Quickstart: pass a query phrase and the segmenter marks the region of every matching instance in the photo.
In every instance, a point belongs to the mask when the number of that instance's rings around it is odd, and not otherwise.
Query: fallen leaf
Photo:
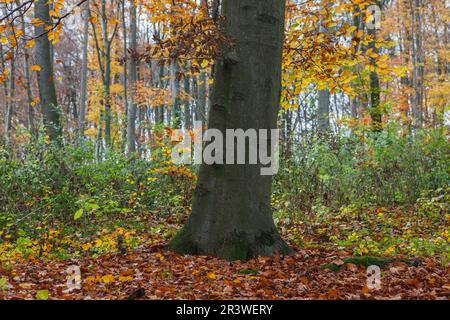
[[[36,299],[39,300],[48,300],[49,294],[48,290],[38,290],[36,293]]]
[[[217,278],[216,274],[212,272],[211,272],[207,274],[207,278],[214,280],[218,279]]]

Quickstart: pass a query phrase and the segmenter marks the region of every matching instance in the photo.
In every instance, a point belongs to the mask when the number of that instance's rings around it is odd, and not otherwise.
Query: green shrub
[[[132,213],[158,213],[162,214],[185,213],[190,200],[186,201],[185,197],[190,197],[192,181],[154,170],[168,165],[161,161],[132,158],[111,150],[99,162],[95,153],[95,145],[88,143],[76,146],[68,145],[61,147],[36,143],[28,147],[19,157],[9,158],[7,152],[0,152],[0,229],[25,228],[28,234],[33,233],[36,226],[45,222],[49,225],[62,223],[72,225],[88,224],[93,219],[101,220],[108,219],[112,221],[125,218]]]
[[[405,204],[414,204],[423,191],[434,190],[450,185],[449,159],[450,144],[445,129],[429,129],[420,131],[413,135],[404,136],[398,126],[390,125],[385,131],[376,134],[372,133],[361,137],[344,135],[323,139],[313,136],[298,142],[291,158],[282,160],[282,165],[274,185],[276,197],[280,203],[288,203],[291,208],[309,211],[315,206],[324,205],[335,209],[352,204],[359,205],[375,204],[380,205]]]

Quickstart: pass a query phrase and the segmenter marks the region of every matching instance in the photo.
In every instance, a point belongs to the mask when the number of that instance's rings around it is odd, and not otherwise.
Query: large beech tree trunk
[[[280,0],[224,0],[222,4],[222,13],[226,18],[224,25],[225,31],[234,39],[236,46],[226,51],[224,59],[218,60],[215,67],[215,81],[209,118],[209,128],[220,129],[223,133],[227,129],[275,129],[280,98],[281,66],[285,2]],[[200,170],[198,184],[194,196],[192,212],[184,227],[169,244],[170,248],[176,252],[197,255],[212,254],[228,260],[248,259],[253,257],[289,253],[290,249],[281,238],[275,227],[270,207],[272,176],[261,176],[260,165],[210,165],[202,164]]]

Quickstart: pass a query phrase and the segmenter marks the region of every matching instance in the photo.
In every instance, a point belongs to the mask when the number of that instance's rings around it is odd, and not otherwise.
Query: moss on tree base
[[[169,244],[169,249],[177,253],[183,254],[200,255],[214,255],[229,261],[246,260],[260,256],[269,256],[277,254],[283,255],[290,254],[292,250],[281,238],[275,230],[268,232],[262,232],[257,236],[252,236],[242,232],[234,232],[219,240],[209,243],[200,242],[192,233],[183,229],[175,236]]]

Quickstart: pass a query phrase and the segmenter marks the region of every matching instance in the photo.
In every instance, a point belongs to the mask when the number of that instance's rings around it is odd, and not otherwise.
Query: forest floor
[[[281,257],[263,257],[243,262],[228,262],[210,257],[181,256],[164,250],[164,245],[142,246],[126,254],[108,254],[101,257],[62,261],[42,259],[15,264],[13,268],[0,269],[0,276],[7,280],[0,291],[0,299],[177,299],[450,299],[450,286],[448,269],[442,267],[436,259],[431,257],[417,258],[408,261],[372,260],[368,259],[346,260],[351,257],[348,252],[319,249],[297,249],[292,255]],[[381,265],[381,288],[370,290],[367,284],[367,264],[376,263]],[[82,289],[68,292],[67,288],[68,268],[74,265],[79,266],[82,274]]]
[[[432,219],[404,209],[396,208],[377,208],[354,214],[345,210],[337,215],[333,213],[305,217],[290,224],[282,217],[275,218],[280,232],[295,252],[287,256],[262,257],[248,261],[228,262],[212,257],[182,256],[166,250],[166,245],[184,222],[186,215],[178,217],[143,214],[143,216],[126,216],[114,221],[109,220],[72,224],[55,223],[50,227],[44,225],[33,228],[39,237],[25,236],[8,231],[0,242],[0,299],[130,299],[379,299],[450,299],[450,271],[448,264],[449,225],[447,215],[439,215]],[[78,267],[81,274],[81,289],[68,290],[68,283],[74,283],[69,271],[72,266]],[[376,275],[368,275],[368,267],[376,265],[380,268],[380,286],[375,285]]]

